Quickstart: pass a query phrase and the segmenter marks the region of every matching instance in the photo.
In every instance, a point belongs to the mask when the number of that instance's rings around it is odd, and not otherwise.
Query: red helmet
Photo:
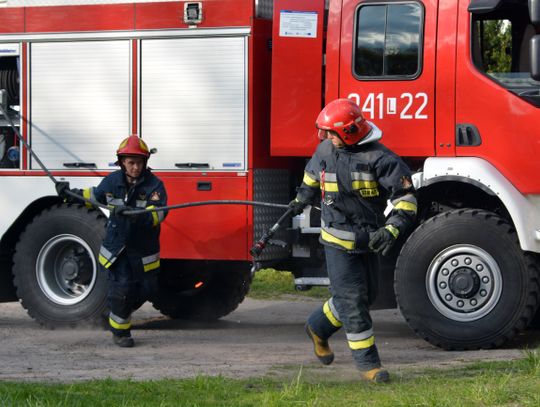
[[[327,130],[335,132],[338,136],[345,144],[350,146],[355,144],[362,140],[372,131],[372,127],[364,118],[358,105],[349,99],[341,98],[343,99],[337,99],[327,104],[319,114],[316,121],[316,128],[323,130]]]
[[[119,158],[123,156],[142,156],[147,159],[148,159],[150,155],[150,151],[148,147],[144,141],[136,135],[130,135],[121,142],[118,148],[116,153]]]

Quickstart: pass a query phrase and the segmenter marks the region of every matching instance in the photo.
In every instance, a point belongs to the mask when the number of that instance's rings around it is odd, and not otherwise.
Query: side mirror
[[[528,0],[529,11],[530,17],[532,23],[535,27],[539,27],[540,25],[540,0]]]
[[[535,81],[540,81],[540,35],[536,35],[531,38],[530,43],[530,58],[531,76]]]

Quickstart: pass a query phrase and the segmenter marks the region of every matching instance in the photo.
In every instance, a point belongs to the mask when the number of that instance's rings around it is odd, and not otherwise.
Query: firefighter
[[[139,215],[128,215],[123,213],[127,210],[166,206],[167,197],[163,182],[146,167],[150,152],[145,142],[136,135],[131,135],[122,141],[117,150],[118,163],[121,169],[110,174],[102,180],[99,185],[82,191],[84,197],[106,204],[111,210],[107,225],[107,232],[99,252],[99,264],[107,270],[109,279],[108,298],[110,310],[109,323],[113,336],[113,342],[120,347],[134,347],[134,341],[131,335],[131,314],[147,300],[151,300],[157,294],[158,288],[157,274],[160,264],[160,247],[159,243],[160,225],[168,213],[164,211],[154,211]]]
[[[349,99],[338,99],[329,103],[320,113],[316,121],[320,143],[305,169],[303,180],[297,191],[297,196],[289,205],[295,215],[302,213],[304,208],[322,197],[320,241],[324,246],[332,297],[312,313],[304,327],[313,344],[315,356],[325,365],[332,363],[334,355],[328,343],[329,338],[343,325],[353,358],[360,372],[361,379],[373,382],[385,382],[389,380],[389,372],[382,367],[375,342],[369,308],[376,295],[378,264],[377,253],[388,254],[399,235],[404,233],[412,224],[416,216],[417,205],[409,168],[398,156],[378,142],[383,134],[377,127],[363,118],[360,108]],[[388,199],[394,207],[386,219],[384,213]]]

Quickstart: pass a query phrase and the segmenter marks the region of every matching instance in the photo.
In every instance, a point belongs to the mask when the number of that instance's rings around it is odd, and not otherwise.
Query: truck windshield
[[[537,33],[530,21],[529,12],[526,1],[518,2],[512,1],[510,5],[505,2],[500,2],[499,6],[488,12],[473,14],[471,32],[471,45],[473,62],[478,69],[507,89],[540,108],[540,82],[531,79],[530,54],[530,40]]]

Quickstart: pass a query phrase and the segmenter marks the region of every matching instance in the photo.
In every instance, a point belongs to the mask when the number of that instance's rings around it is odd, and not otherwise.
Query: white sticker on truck
[[[427,94],[423,92],[419,92],[415,94],[406,92],[397,97],[385,97],[383,93],[374,94],[370,92],[363,101],[358,93],[350,93],[347,97],[355,101],[360,107],[367,119],[383,119],[388,116],[398,115],[400,119],[407,120],[417,119],[422,120],[428,119],[428,115],[424,112],[429,100]]]
[[[318,16],[316,12],[308,11],[300,11],[280,10],[280,29],[279,33],[280,37],[292,37],[315,38],[317,37],[317,20]]]

